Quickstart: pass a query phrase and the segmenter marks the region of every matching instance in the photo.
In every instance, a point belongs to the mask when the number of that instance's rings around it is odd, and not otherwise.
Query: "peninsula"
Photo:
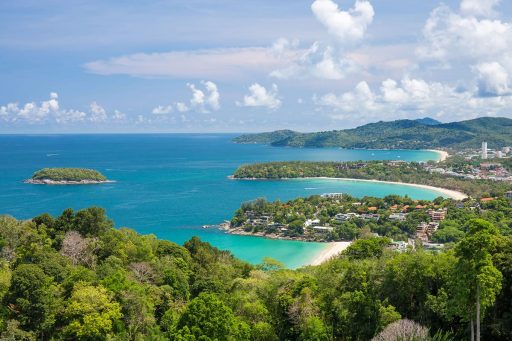
[[[102,174],[96,170],[79,168],[45,168],[35,172],[31,178],[25,181],[25,183],[35,184],[58,185],[66,185],[89,184],[97,184],[111,182]]]
[[[238,168],[232,177],[236,179],[249,180],[278,180],[316,178],[327,178],[362,181],[380,181],[407,184],[423,187],[428,186],[432,189],[443,193],[447,196],[461,200],[467,195],[478,198],[493,196],[502,196],[507,192],[512,190],[512,183],[508,181],[496,181],[489,178],[468,178],[452,172],[439,172],[440,167],[448,167],[452,161],[422,163],[399,161],[367,161],[345,162],[314,162],[291,161],[287,162],[275,162],[244,165]]]

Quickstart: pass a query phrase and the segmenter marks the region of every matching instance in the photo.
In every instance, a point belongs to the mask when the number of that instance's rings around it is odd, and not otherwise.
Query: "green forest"
[[[492,148],[499,148],[512,145],[512,120],[507,118],[497,118],[485,117],[471,120],[441,124],[433,124],[429,121],[419,120],[400,120],[388,122],[378,122],[365,125],[352,129],[307,133],[302,133],[289,130],[284,130],[267,133],[243,135],[235,138],[233,142],[242,143],[252,143],[269,144],[275,146],[304,147],[330,147],[376,149],[418,149],[447,148],[451,149],[480,148],[482,141],[487,141]]]
[[[319,266],[290,270],[270,258],[255,266],[247,263],[194,237],[182,246],[125,228],[116,229],[103,209],[94,207],[77,211],[66,209],[58,218],[44,214],[27,221],[20,221],[8,216],[0,216],[0,338],[4,340],[369,340],[465,340],[472,332],[486,340],[512,340],[512,237],[501,234],[491,219],[461,219],[456,222],[465,235],[445,252],[433,253],[420,250],[399,253],[387,249],[383,238],[363,238],[356,241],[339,257]]]
[[[292,161],[288,162],[275,162],[243,165],[234,172],[234,179],[282,179],[316,177],[348,178],[368,180],[378,180],[419,184],[456,190],[475,197],[501,196],[506,192],[512,190],[512,185],[508,182],[501,182],[489,180],[472,180],[435,173],[431,173],[424,169],[421,164],[402,162],[398,163],[377,161],[341,162],[321,162]]]
[[[99,172],[95,170],[90,169],[74,168],[45,168],[35,172],[32,177],[33,180],[42,180],[65,181],[82,181],[86,180],[93,181],[106,181],[107,179],[104,175]]]

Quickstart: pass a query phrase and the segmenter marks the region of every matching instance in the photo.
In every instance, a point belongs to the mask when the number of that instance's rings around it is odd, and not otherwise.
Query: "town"
[[[307,241],[333,241],[352,240],[364,237],[387,237],[391,239],[389,247],[401,252],[418,247],[435,251],[443,248],[446,243],[456,242],[461,232],[451,230],[452,221],[462,214],[476,215],[485,214],[486,207],[502,200],[508,208],[512,199],[512,192],[507,192],[504,197],[457,200],[439,198],[433,201],[413,200],[407,197],[389,196],[382,199],[367,197],[360,200],[341,193],[329,193],[308,198],[300,198],[284,203],[278,201],[270,203],[261,198],[243,205],[225,228],[231,234],[251,235],[276,239],[285,239]]]

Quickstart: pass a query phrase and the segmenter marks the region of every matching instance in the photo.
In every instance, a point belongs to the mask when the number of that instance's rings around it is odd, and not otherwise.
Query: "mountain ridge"
[[[435,120],[429,118],[414,120],[381,121],[367,124],[352,129],[326,131],[309,133],[303,133],[291,130],[281,130],[263,133],[242,135],[233,139],[234,143],[247,143],[268,144],[273,146],[306,147],[314,148],[329,147],[373,149],[416,149],[445,148],[452,149],[479,148],[482,141],[487,141],[490,148],[499,148],[512,145],[512,119],[500,117],[483,117],[474,119],[456,122],[434,124]]]

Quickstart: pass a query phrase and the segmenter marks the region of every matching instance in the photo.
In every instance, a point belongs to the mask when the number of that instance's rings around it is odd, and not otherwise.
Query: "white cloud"
[[[202,81],[201,83],[204,87],[205,91],[199,89],[193,84],[189,83],[188,86],[192,92],[192,97],[190,101],[190,107],[193,108],[199,112],[208,113],[212,110],[220,110],[220,104],[219,102],[220,98],[220,94],[216,85],[216,84],[210,81]]]
[[[490,16],[495,14],[494,7],[498,5],[502,0],[462,0],[460,4],[460,8],[461,12],[466,14],[480,16]]]
[[[182,113],[184,112],[188,112],[190,109],[185,103],[181,102],[177,102],[176,105],[176,109],[179,110],[177,111]]]
[[[512,92],[509,86],[509,81],[510,79],[506,69],[500,64],[496,62],[492,62],[490,63],[482,63],[477,65],[476,69],[478,73],[478,84],[479,92],[481,96],[499,96],[508,95]]]
[[[108,117],[105,109],[96,102],[92,102],[90,105],[90,110],[91,116],[89,117],[90,121],[97,123],[100,122],[104,122],[106,121]]]
[[[172,112],[173,110],[172,105],[162,106],[161,105],[156,107],[152,110],[152,113],[157,115],[168,114]]]
[[[325,46],[319,42],[315,42],[309,49],[305,50],[296,48],[291,44],[284,45],[280,47],[284,51],[289,48],[287,55],[293,57],[285,68],[278,69],[271,72],[270,76],[280,79],[301,78],[307,78],[311,77],[320,79],[339,80],[345,78],[348,74],[356,71],[358,67],[352,60],[339,57],[342,54],[330,45]]]
[[[361,40],[365,35],[368,25],[372,23],[374,15],[374,9],[369,1],[361,0],[356,0],[354,7],[347,11],[340,10],[337,4],[331,0],[316,0],[311,6],[312,11],[318,20],[327,28],[330,33],[343,42],[349,42]]]
[[[276,84],[273,84],[271,89],[269,91],[263,86],[257,83],[253,83],[249,88],[249,94],[244,96],[243,103],[237,102],[237,105],[241,106],[252,107],[265,107],[273,110],[279,108],[281,105],[281,101],[278,94],[278,88]]]
[[[363,120],[374,119],[387,119],[391,120],[399,118],[429,116],[453,118],[466,119],[484,115],[493,116],[503,112],[506,108],[512,104],[512,97],[476,98],[474,91],[460,91],[454,87],[437,82],[428,82],[424,80],[405,77],[399,82],[392,79],[388,79],[382,82],[378,94],[372,91],[366,82],[361,82],[351,91],[338,95],[329,93],[319,98],[314,97],[314,102],[319,106],[335,112],[346,114],[351,114],[350,118]],[[347,118],[347,115],[334,115],[332,117]]]
[[[118,110],[114,110],[114,114],[112,116],[113,119],[118,121],[127,119],[126,118],[126,114]]]
[[[96,102],[90,104],[88,113],[81,110],[73,109],[67,109],[61,108],[58,101],[59,97],[56,92],[51,92],[48,100],[42,101],[39,105],[35,102],[29,102],[21,106],[17,103],[9,103],[0,107],[0,119],[11,123],[22,122],[32,124],[40,124],[53,122],[59,124],[64,124],[84,122],[97,123],[103,123],[108,121],[109,117],[105,109]],[[127,115],[115,109],[112,119],[117,120],[124,120]]]
[[[184,51],[174,51],[163,53],[140,53],[90,62],[83,66],[89,72],[102,75],[129,75],[139,77],[166,77],[182,79],[237,79],[250,77],[255,74],[268,73],[277,68],[284,67],[287,60],[293,57],[276,54],[272,48],[262,47],[249,47],[245,48],[211,49]]]

